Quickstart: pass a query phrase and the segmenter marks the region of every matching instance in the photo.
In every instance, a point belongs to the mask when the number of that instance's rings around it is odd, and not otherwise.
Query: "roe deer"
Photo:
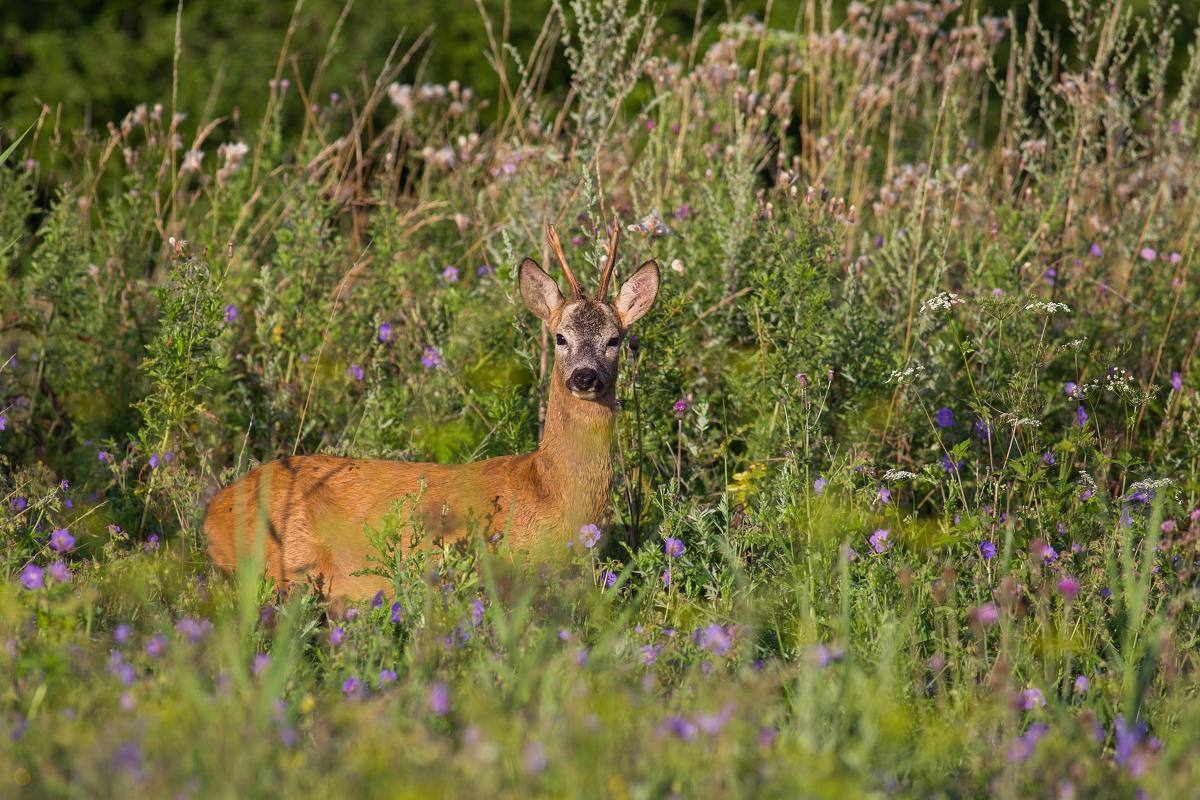
[[[658,294],[659,274],[656,262],[648,259],[621,287],[611,304],[606,295],[615,263],[620,226],[614,221],[596,296],[588,299],[567,263],[554,226],[546,225],[546,238],[569,283],[572,295],[565,300],[555,280],[529,257],[519,267],[519,287],[527,308],[548,325],[556,344],[543,435],[535,452],[455,465],[344,458],[320,455],[286,457],[257,467],[218,493],[209,505],[205,525],[210,557],[226,574],[256,549],[279,590],[311,579],[331,601],[362,599],[389,588],[391,583],[378,575],[354,575],[365,568],[374,549],[365,527],[377,527],[395,501],[414,497],[413,515],[431,539],[459,540],[472,528],[488,536],[504,533],[511,547],[529,549],[545,545],[562,551],[583,524],[603,522],[609,497],[619,346],[627,328],[649,310]]]

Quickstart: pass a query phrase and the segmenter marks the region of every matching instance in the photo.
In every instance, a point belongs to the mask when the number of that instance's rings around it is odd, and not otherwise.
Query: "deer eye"
[[[562,334],[556,334],[556,344],[562,346],[567,346],[567,341]]]
[[[609,348],[617,347],[619,343],[618,337],[613,337],[608,340],[606,346]]]

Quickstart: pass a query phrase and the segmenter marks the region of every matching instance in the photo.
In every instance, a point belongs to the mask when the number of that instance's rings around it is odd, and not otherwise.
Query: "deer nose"
[[[584,392],[591,391],[599,391],[604,387],[596,370],[589,368],[581,368],[575,370],[570,377],[568,381],[568,388],[574,391]]]

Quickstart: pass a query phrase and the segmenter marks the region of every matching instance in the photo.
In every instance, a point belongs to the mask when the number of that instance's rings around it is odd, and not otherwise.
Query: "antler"
[[[597,292],[597,299],[606,300],[609,282],[615,265],[617,249],[620,236],[620,224],[618,219],[614,217],[611,230],[606,259],[601,275]]]
[[[546,241],[562,268],[575,298],[581,298],[583,293],[579,282],[567,264],[561,243],[554,225],[547,223],[545,229]]]

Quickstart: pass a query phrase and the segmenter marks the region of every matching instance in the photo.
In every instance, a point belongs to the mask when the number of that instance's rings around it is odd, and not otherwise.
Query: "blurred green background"
[[[102,129],[141,102],[170,104],[177,4],[174,0],[40,0],[26,4],[8,0],[0,17],[0,124],[7,138],[35,119],[43,101],[53,108],[64,136],[82,127]],[[373,82],[397,36],[404,32],[401,52],[431,25],[435,30],[428,44],[401,77],[439,82],[457,79],[486,99],[497,97],[498,79],[484,55],[487,45],[484,23],[473,0],[344,0],[304,0],[290,48],[299,75],[308,84],[345,9],[349,9],[317,101],[325,104],[331,90],[361,96],[364,82]],[[236,109],[252,129],[260,117],[295,3],[288,0],[184,0],[179,79],[179,109],[195,117],[208,107],[213,115],[229,115]],[[499,37],[505,37],[522,53],[528,53],[552,5],[548,1],[481,0]],[[650,6],[660,12],[662,34],[690,37],[697,7],[695,0],[659,0]],[[702,18],[710,32],[719,22],[749,14],[762,19],[768,3],[719,1],[704,4]],[[769,17],[773,27],[793,28],[809,0],[773,0]],[[1194,32],[1200,0],[1175,3],[1183,22],[1176,48],[1180,60]],[[1029,2],[984,2],[977,5],[983,14],[1007,14],[1011,8],[1020,20],[1029,12]],[[1069,36],[1064,4],[1057,1],[1042,4],[1041,18],[1053,21],[1066,40]],[[550,88],[567,83],[569,73],[560,49],[548,77]],[[1151,3],[1133,2],[1129,7],[1143,13]],[[845,2],[834,2],[834,15],[839,17]],[[283,77],[295,78],[289,63]]]

